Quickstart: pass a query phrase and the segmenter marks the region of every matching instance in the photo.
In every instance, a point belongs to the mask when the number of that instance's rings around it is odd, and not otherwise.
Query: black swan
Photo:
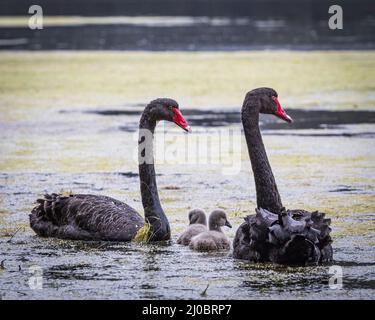
[[[200,209],[194,209],[189,212],[188,216],[189,220],[189,225],[187,229],[181,234],[177,240],[178,245],[179,244],[185,245],[188,246],[192,238],[202,232],[206,231],[207,229],[207,222],[206,215],[204,211]]]
[[[226,213],[222,210],[214,210],[209,217],[209,230],[198,234],[191,239],[189,246],[191,249],[199,251],[206,251],[229,250],[230,248],[230,243],[228,238],[222,231],[221,227],[226,226],[231,228],[232,227],[227,218]]]
[[[314,264],[332,261],[333,254],[331,245],[330,228],[331,219],[325,219],[325,214],[317,211],[311,213],[304,210],[286,210],[283,206],[266,152],[259,127],[259,113],[273,114],[287,122],[292,122],[292,119],[288,116],[279,103],[276,91],[270,88],[258,88],[247,93],[242,108],[242,121],[255,181],[257,200],[256,214],[247,216],[244,223],[240,226],[236,233],[233,244],[233,257],[256,262],[264,262],[269,261],[282,264],[299,265]]]
[[[155,128],[158,121],[165,120],[173,122],[186,131],[190,131],[190,128],[179,110],[177,102],[171,99],[161,98],[150,102],[146,107],[141,117],[139,125],[139,139],[138,143],[139,155],[139,169],[140,187],[145,219],[130,206],[120,201],[106,196],[81,194],[66,196],[55,194],[45,195],[44,199],[37,199],[37,205],[30,214],[30,225],[37,235],[44,237],[54,237],[66,239],[83,240],[131,241],[140,229],[147,226],[148,241],[161,241],[170,239],[170,228],[169,223],[160,203],[155,176],[153,157],[153,137]]]

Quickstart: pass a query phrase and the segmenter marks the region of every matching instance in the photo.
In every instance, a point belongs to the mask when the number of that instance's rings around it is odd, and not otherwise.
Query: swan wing
[[[133,208],[122,202],[107,196],[80,194],[72,195],[67,197],[55,194],[45,195],[44,199],[37,199],[38,204],[32,211],[30,218],[30,223],[31,227],[38,235],[52,237],[87,240],[108,240],[129,241],[144,223],[143,219]]]
[[[257,224],[259,225],[263,225],[265,227],[270,227],[274,222],[278,220],[278,215],[271,212],[265,209],[261,208],[257,209],[255,209],[256,213]]]
[[[286,214],[282,216],[283,225],[286,230],[292,233],[302,233],[306,227],[306,221],[298,221],[292,218],[289,214]]]

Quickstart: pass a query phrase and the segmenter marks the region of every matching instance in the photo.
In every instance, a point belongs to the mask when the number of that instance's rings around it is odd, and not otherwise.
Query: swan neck
[[[245,101],[242,110],[242,121],[247,145],[255,182],[257,198],[257,206],[268,210],[275,213],[280,213],[283,207],[271,166],[269,162],[263,142],[259,126],[259,109],[256,105],[257,101],[251,100],[247,102]]]
[[[170,240],[170,228],[168,220],[162,208],[159,198],[156,180],[153,151],[153,138],[156,125],[156,121],[151,118],[145,111],[141,118],[139,128],[138,153],[140,188],[145,217],[146,222],[150,223],[152,231],[151,241],[155,241]]]

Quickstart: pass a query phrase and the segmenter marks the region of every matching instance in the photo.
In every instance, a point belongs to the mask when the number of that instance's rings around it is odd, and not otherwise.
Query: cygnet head
[[[219,209],[215,209],[217,210],[212,211],[209,218],[209,229],[212,230],[220,231],[222,226],[226,226],[230,228],[232,227],[227,218],[225,211]]]
[[[189,219],[190,225],[195,224],[201,224],[206,226],[207,225],[207,221],[205,212],[203,210],[199,209],[194,209],[189,212]]]

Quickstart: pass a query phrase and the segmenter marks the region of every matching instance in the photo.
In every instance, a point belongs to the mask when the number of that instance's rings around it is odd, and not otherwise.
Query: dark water
[[[31,30],[26,27],[0,27],[0,49],[67,50],[186,50],[192,51],[207,50],[289,49],[309,50],[314,49],[375,49],[375,13],[373,1],[367,0],[357,1],[353,0],[339,1],[335,3],[342,6],[344,14],[344,30],[332,30],[328,28],[328,7],[333,4],[328,1],[296,0],[283,1],[271,0],[267,1],[223,0],[216,1],[204,0],[187,1],[181,0],[177,3],[169,0],[136,2],[115,0],[107,1],[85,1],[73,2],[43,0],[37,3],[42,6],[45,15],[78,16],[122,16],[126,20],[101,23],[87,23],[56,26],[47,26],[42,30]],[[26,15],[29,2],[25,0],[16,1],[4,0],[0,6],[0,15]],[[144,17],[139,22],[129,21],[128,17]]]
[[[338,133],[334,133],[328,130],[325,135],[330,136],[334,135],[351,136],[365,135],[372,136],[375,132],[370,131],[352,132],[345,130],[345,125],[354,124],[375,124],[375,112],[371,111],[347,111],[303,110],[294,109],[286,111],[294,120],[292,124],[287,124],[281,121],[275,121],[274,116],[262,115],[260,122],[261,130],[265,130],[265,134],[273,134],[273,130],[286,130],[282,133],[277,131],[278,135],[282,134],[295,135],[305,135],[296,129],[343,129]],[[237,109],[221,111],[216,111],[193,109],[184,110],[184,115],[189,117],[189,124],[194,127],[221,127],[233,124],[240,124],[241,120],[241,116]],[[140,115],[144,107],[135,108],[125,110],[121,109],[90,110],[86,112],[104,116],[121,116],[123,117]],[[128,122],[126,126],[121,126],[120,130],[132,132],[138,130],[138,124],[135,119],[134,123]],[[319,135],[321,134],[313,131],[308,135]]]

